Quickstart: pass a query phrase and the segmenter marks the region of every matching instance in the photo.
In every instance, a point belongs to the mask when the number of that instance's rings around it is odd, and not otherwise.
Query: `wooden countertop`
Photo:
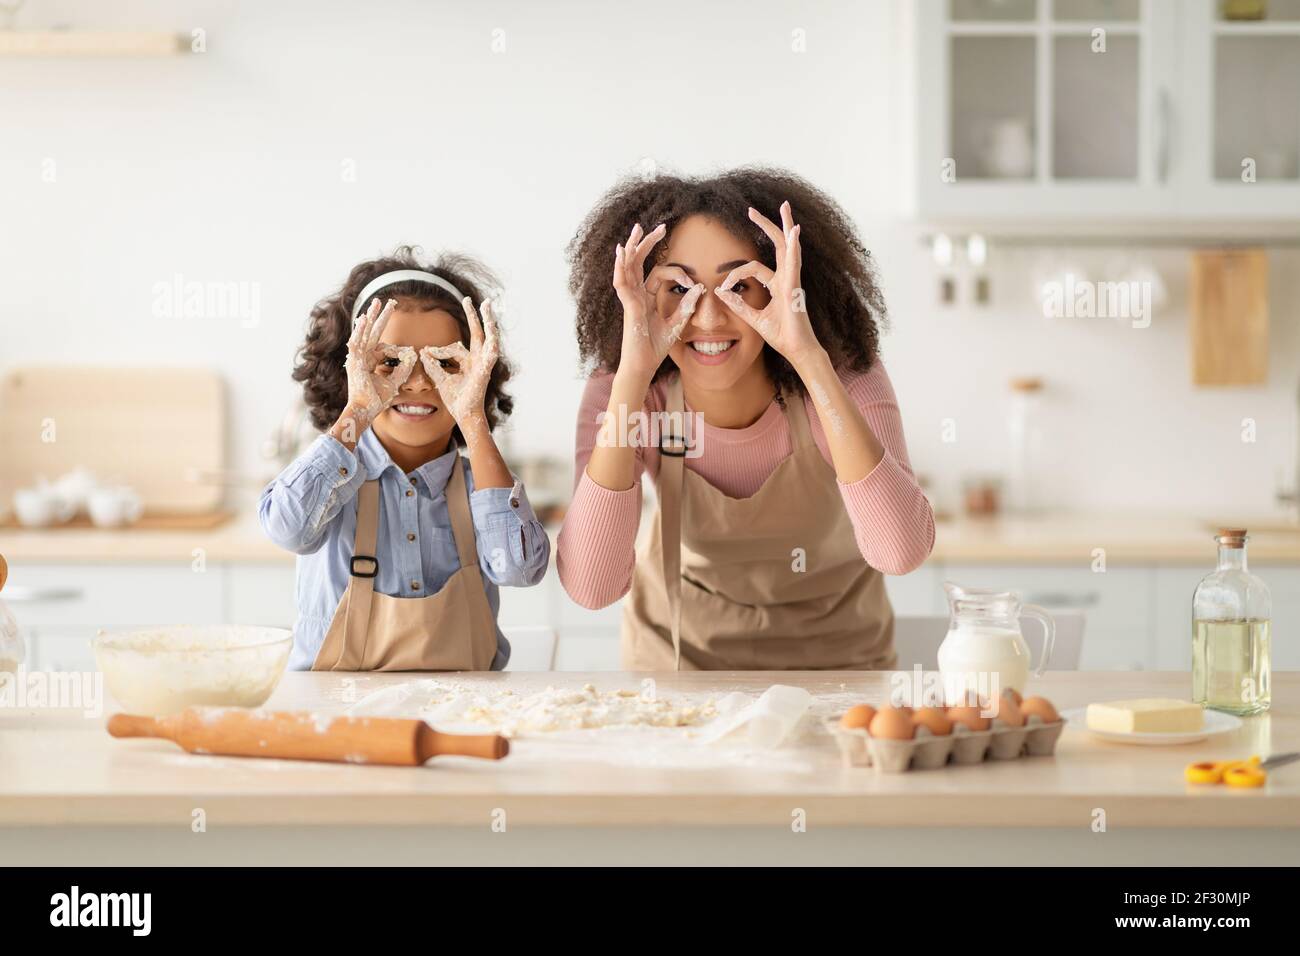
[[[1087,569],[1094,559],[1094,549],[1104,549],[1107,564],[1188,564],[1212,569],[1216,557],[1215,530],[1228,523],[1186,517],[1112,514],[1052,514],[1034,517],[1005,516],[986,519],[959,518],[936,523],[936,543],[930,560],[951,563],[1066,563]],[[1262,518],[1255,522],[1239,517],[1235,520],[1249,531],[1248,553],[1251,563],[1300,564],[1300,524],[1290,525],[1286,520]]]
[[[258,525],[254,511],[245,511],[227,523],[211,529],[168,530],[70,528],[0,529],[0,551],[10,563],[109,563],[113,564],[191,562],[194,549],[202,548],[209,562],[228,562],[292,564],[296,556],[271,543]]]
[[[1057,563],[1088,568],[1095,548],[1105,548],[1107,564],[1179,564],[1210,568],[1214,561],[1213,522],[1182,516],[1054,514],[1030,518],[955,519],[938,521],[931,563]],[[194,548],[204,548],[209,561],[243,563],[292,563],[294,556],[272,544],[263,534],[252,510],[246,509],[233,522],[208,531],[113,530],[77,529],[24,530],[0,529],[0,550],[13,565],[21,562],[108,563],[190,562]],[[1300,524],[1291,529],[1283,519],[1244,520],[1250,532],[1249,554],[1253,562],[1263,564],[1300,564]]]
[[[486,826],[503,809],[513,826],[789,825],[796,807],[818,824],[903,827],[1089,827],[1099,809],[1105,811],[1107,829],[1139,827],[1300,828],[1300,765],[1279,769],[1259,791],[1190,786],[1182,778],[1186,762],[1300,750],[1300,671],[1274,674],[1274,708],[1231,735],[1177,748],[1134,747],[1097,742],[1081,729],[1066,728],[1055,756],[892,775],[865,768],[843,768],[830,736],[818,727],[798,754],[801,769],[632,767],[577,759],[548,762],[527,759],[529,742],[518,739],[512,756],[497,764],[448,757],[411,769],[198,756],[160,740],[113,740],[103,728],[104,717],[87,718],[77,712],[0,710],[0,826],[189,825],[194,808],[204,808],[209,827],[247,825],[425,825]],[[861,672],[717,673],[654,674],[660,694],[758,692],[775,682],[799,685],[818,696],[842,698],[847,692],[875,702],[884,699],[887,675]],[[1147,696],[1186,697],[1190,684],[1186,673],[1056,672],[1030,686],[1065,710],[1094,700]],[[351,680],[353,697],[414,676],[288,673],[267,705],[271,708],[341,713]],[[591,682],[601,689],[635,688],[647,674],[507,673],[454,676],[523,692],[547,686]]]

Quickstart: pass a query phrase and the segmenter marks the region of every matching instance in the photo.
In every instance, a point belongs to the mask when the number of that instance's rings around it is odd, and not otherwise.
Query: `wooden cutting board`
[[[185,515],[219,511],[224,488],[190,480],[192,470],[219,471],[226,467],[224,446],[225,414],[223,382],[212,370],[165,368],[127,369],[87,367],[21,367],[10,370],[0,384],[0,503],[7,508],[15,489],[35,484],[40,476],[52,481],[80,466],[90,469],[101,482],[128,485],[141,494],[147,512]]]
[[[1262,385],[1267,379],[1268,357],[1268,256],[1264,249],[1233,249],[1229,250],[1199,250],[1193,253],[1190,275],[1191,347],[1194,385]]]

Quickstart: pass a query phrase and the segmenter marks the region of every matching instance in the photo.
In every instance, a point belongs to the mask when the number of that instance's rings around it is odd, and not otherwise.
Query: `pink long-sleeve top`
[[[558,537],[557,567],[564,589],[577,604],[593,609],[607,606],[627,594],[631,585],[642,502],[641,474],[658,475],[659,449],[642,447],[636,450],[637,479],[628,490],[611,490],[598,485],[585,471],[598,436],[600,415],[606,410],[612,388],[613,373],[597,373],[587,381],[578,415],[575,458],[577,480],[574,497]],[[841,380],[885,450],[884,457],[870,473],[854,483],[837,482],[864,561],[885,574],[905,574],[919,566],[930,553],[934,540],[934,514],[910,467],[896,396],[883,364],[877,359],[868,372],[841,374]],[[792,453],[791,435],[784,412],[774,401],[754,424],[737,430],[704,425],[703,454],[685,459],[684,465],[729,497],[744,498],[754,494],[781,461]],[[812,435],[825,460],[832,462],[825,432],[811,400],[804,398]],[[645,411],[651,413],[664,409],[667,386],[655,382],[646,397]]]

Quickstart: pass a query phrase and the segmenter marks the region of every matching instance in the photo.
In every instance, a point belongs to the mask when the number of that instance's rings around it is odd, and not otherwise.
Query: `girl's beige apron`
[[[634,670],[705,669],[887,669],[895,666],[892,611],[881,574],[863,560],[832,469],[813,442],[802,397],[792,396],[785,403],[793,450],[751,498],[730,498],[684,467],[684,444],[661,440],[658,518],[637,558],[631,592],[623,612],[622,665]],[[679,377],[669,385],[666,407],[671,422],[685,409]]]
[[[496,627],[481,576],[463,468],[457,455],[445,491],[460,567],[439,592],[420,598],[402,598],[376,593],[373,585],[378,566],[375,556],[379,515],[379,480],[365,481],[359,492],[351,578],[313,665],[313,670],[365,671],[488,670],[497,651]]]

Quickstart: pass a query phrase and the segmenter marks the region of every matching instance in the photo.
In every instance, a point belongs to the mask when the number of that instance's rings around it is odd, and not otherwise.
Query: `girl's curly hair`
[[[360,263],[352,269],[341,289],[318,302],[312,310],[306,339],[298,354],[292,378],[303,384],[305,401],[316,429],[325,430],[337,420],[346,405],[348,390],[344,363],[352,327],[351,311],[356,298],[370,281],[386,272],[405,269],[421,270],[444,278],[478,305],[501,285],[487,266],[464,254],[444,253],[432,262],[421,261],[419,248],[403,244],[389,256]],[[462,344],[469,346],[469,328],[461,303],[441,287],[418,281],[405,281],[384,287],[360,306],[364,312],[375,298],[403,298],[417,301],[427,309],[443,308],[456,319]],[[503,390],[513,371],[503,356],[499,357],[492,371],[483,406],[490,429],[511,414],[514,400]],[[458,427],[453,430],[453,439],[459,446],[465,443]]]
[[[872,256],[863,245],[850,218],[836,202],[808,182],[785,170],[757,166],[734,169],[709,177],[685,177],[669,174],[623,180],[610,190],[586,217],[566,250],[570,269],[569,290],[577,303],[576,328],[580,356],[589,370],[611,371],[617,368],[622,342],[622,309],[611,280],[615,246],[625,241],[633,225],[639,222],[647,232],[663,222],[670,234],[677,224],[693,214],[715,219],[737,238],[750,242],[759,250],[758,260],[775,269],[775,251],[769,238],[747,217],[750,205],[779,225],[781,203],[788,200],[801,231],[802,262],[801,281],[813,330],[836,368],[860,372],[870,368],[878,352],[879,329],[886,321],[886,311]],[[767,344],[762,353],[767,372],[778,389],[801,395],[805,387],[791,365]],[[665,237],[644,264],[646,274],[661,261],[668,244]],[[656,380],[676,369],[671,359],[666,359],[654,375]]]

